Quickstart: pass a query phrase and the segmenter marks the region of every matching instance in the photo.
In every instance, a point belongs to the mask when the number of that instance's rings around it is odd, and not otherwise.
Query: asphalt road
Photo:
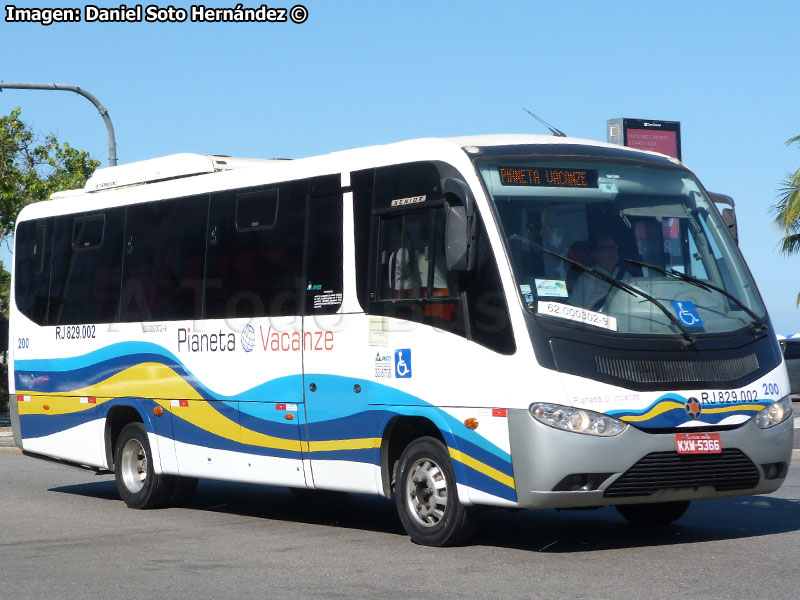
[[[0,599],[187,598],[354,598],[443,599],[456,598],[692,598],[797,598],[800,580],[797,564],[800,547],[800,465],[793,463],[786,485],[774,495],[694,503],[678,524],[661,530],[640,530],[628,525],[610,508],[589,511],[485,512],[480,531],[470,546],[443,550],[416,546],[404,534],[391,502],[361,495],[313,495],[299,499],[285,489],[202,481],[191,508],[150,511],[128,510],[117,496],[113,479],[16,455],[0,455]]]

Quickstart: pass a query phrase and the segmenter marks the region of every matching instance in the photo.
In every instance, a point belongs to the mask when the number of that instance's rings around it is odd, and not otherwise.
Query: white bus
[[[752,277],[708,193],[684,164],[664,156],[585,140],[526,135],[413,140],[292,161],[253,161],[194,155],[179,155],[99,170],[82,189],[24,208],[16,226],[10,333],[10,385],[14,438],[25,454],[115,474],[120,495],[130,508],[150,508],[187,502],[201,478],[394,496],[401,521],[413,541],[431,546],[466,541],[482,508],[575,508],[613,505],[634,524],[664,524],[680,518],[691,500],[773,492],[785,481],[793,436],[788,380],[778,342]]]

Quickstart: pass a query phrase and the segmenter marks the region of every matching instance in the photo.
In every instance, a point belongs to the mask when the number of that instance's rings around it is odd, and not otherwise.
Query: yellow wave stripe
[[[244,427],[220,413],[187,382],[171,368],[159,363],[143,363],[128,368],[101,382],[69,392],[69,397],[61,393],[31,395],[31,402],[20,402],[20,414],[37,414],[64,415],[90,409],[113,398],[130,396],[150,398],[165,410],[201,429],[213,434],[245,445],[306,453],[380,448],[382,438],[364,438],[302,442],[298,439],[288,439],[267,435]],[[514,489],[514,479],[465,454],[451,449],[451,457]],[[98,404],[80,404],[80,396],[94,396]],[[190,400],[188,406],[178,407],[172,406],[172,400]]]
[[[676,408],[684,409],[684,405],[673,401],[667,401],[659,404],[643,415],[621,417],[621,420],[627,422],[640,422],[648,420],[658,416],[663,413]],[[763,406],[756,404],[743,404],[733,406],[714,408],[708,408],[703,405],[702,413],[714,414],[719,413],[743,411],[750,411],[757,412],[763,409]]]
[[[155,400],[158,404],[178,417],[195,426],[211,433],[238,443],[260,447],[299,452],[302,450],[300,439],[285,439],[260,433],[243,427],[221,414],[207,401],[190,401],[186,407],[173,407],[170,400]]]
[[[100,398],[106,399],[124,397],[163,398],[201,400],[202,396],[178,374],[169,367],[158,363],[141,363],[118,373],[105,380],[89,386],[65,392],[36,392],[18,391],[17,395],[26,395],[50,398],[54,400],[63,399],[70,399],[74,397],[96,397],[100,403]]]
[[[381,438],[362,438],[360,439],[332,440],[328,441],[313,441],[304,443],[304,450],[311,452],[333,451],[344,450],[356,450],[380,448],[382,442]]]
[[[163,398],[201,400],[202,396],[187,382],[171,368],[159,363],[142,363],[126,369],[101,382],[70,393],[77,395],[100,395],[110,397],[123,397],[130,396],[148,398]]]
[[[515,490],[515,483],[513,477],[507,475],[492,467],[483,463],[460,451],[448,447],[449,453],[452,458],[493,479]]]
[[[672,401],[666,401],[658,404],[645,414],[637,416],[629,416],[621,417],[621,420],[627,422],[639,422],[648,420],[656,417],[670,410],[677,408],[683,409],[684,405],[680,403]]]

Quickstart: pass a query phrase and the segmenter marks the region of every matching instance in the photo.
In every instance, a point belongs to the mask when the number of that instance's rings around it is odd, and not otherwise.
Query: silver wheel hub
[[[405,492],[409,501],[408,503],[409,511],[416,521],[426,527],[433,527],[440,523],[444,517],[447,509],[448,496],[447,481],[441,468],[432,460],[425,458],[416,461],[409,470],[409,475],[406,481]]]
[[[138,493],[143,487],[147,477],[147,457],[145,449],[139,441],[135,439],[129,439],[122,448],[120,467],[123,481],[127,489],[134,493]]]

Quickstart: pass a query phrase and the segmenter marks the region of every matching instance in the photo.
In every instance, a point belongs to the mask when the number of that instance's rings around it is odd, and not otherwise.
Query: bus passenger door
[[[189,371],[202,375],[202,396],[177,409],[175,415],[186,414],[184,421],[175,421],[178,464],[181,474],[296,487],[306,486],[299,429],[302,406],[301,297],[302,260],[308,180],[288,182],[211,193],[206,231],[205,294],[204,321],[198,321],[186,336],[192,344],[197,339],[198,350],[187,354]],[[210,336],[225,340],[226,347],[214,342],[206,349],[206,338]],[[177,428],[186,422],[185,432]]]
[[[379,446],[375,444],[374,428],[368,414],[368,386],[361,386],[371,364],[363,354],[366,345],[367,319],[355,297],[354,240],[350,224],[352,220],[352,192],[341,195],[338,175],[335,181],[326,176],[312,180],[308,217],[305,269],[306,275],[303,327],[303,358],[306,425],[300,432],[307,443],[308,457],[314,488],[374,493],[380,489]],[[347,186],[350,182],[343,181],[341,187]],[[343,222],[347,230],[343,236]]]

